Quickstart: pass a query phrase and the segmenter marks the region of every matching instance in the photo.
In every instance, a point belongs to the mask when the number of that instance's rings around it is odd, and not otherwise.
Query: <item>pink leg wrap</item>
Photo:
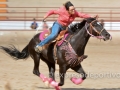
[[[54,90],[61,90],[60,87],[59,87],[57,82],[53,80],[50,80],[49,82],[51,86],[52,86],[56,89]]]
[[[58,86],[58,83],[54,81],[53,80],[50,84],[51,86],[56,87]]]
[[[47,77],[46,77],[42,74],[40,74],[40,77],[44,83],[46,80],[48,80]]]
[[[61,90],[59,86],[58,86],[54,88],[57,90]]]
[[[55,89],[56,90],[61,90],[59,86],[58,87],[58,83],[53,80],[54,81],[50,82],[50,85],[54,87]]]
[[[83,79],[82,78],[76,79],[78,78],[71,78],[71,81],[75,84],[77,85],[82,83],[83,81]]]
[[[57,90],[61,90],[59,86],[58,87],[58,83],[51,78],[48,78],[43,75],[44,74],[40,74],[40,78],[41,78],[43,82],[48,81],[51,86],[52,86]]]

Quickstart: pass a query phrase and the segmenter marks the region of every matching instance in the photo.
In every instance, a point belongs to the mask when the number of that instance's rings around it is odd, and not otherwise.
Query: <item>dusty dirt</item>
[[[88,56],[88,58],[81,63],[84,69],[88,74],[88,77],[82,84],[78,85],[73,84],[70,80],[71,75],[76,75],[77,77],[80,76],[80,75],[71,70],[68,70],[66,79],[65,80],[65,85],[61,87],[62,89],[63,90],[120,90],[120,32],[109,32],[112,34],[113,38],[113,40],[111,41],[106,41],[106,42],[91,38],[86,48],[86,50],[85,54],[89,55]],[[40,78],[36,76],[32,73],[33,67],[33,61],[30,57],[26,60],[20,60],[16,61],[1,51],[0,52],[0,90],[55,90],[53,89],[48,89],[44,88],[44,84],[40,79]],[[11,43],[13,44],[21,50],[26,46],[29,41],[30,38],[32,38],[33,34],[32,30],[29,34],[25,35],[27,34],[25,33],[29,31],[23,31],[23,33],[17,32],[11,32],[3,31],[2,35],[0,35],[1,40],[0,41],[0,45],[6,46],[7,45]],[[41,61],[40,64],[40,72],[48,76],[48,69],[45,63]],[[57,69],[56,70],[56,80],[59,81],[58,72],[58,65],[56,65]]]

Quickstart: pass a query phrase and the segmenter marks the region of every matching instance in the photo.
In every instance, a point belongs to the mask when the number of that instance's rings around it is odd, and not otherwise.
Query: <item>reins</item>
[[[100,32],[98,32],[98,30],[91,24],[97,20],[92,21],[89,25],[90,25],[90,32],[88,29],[88,25],[87,27],[88,23],[86,21],[85,28],[87,32],[91,37],[95,37],[99,39],[101,39],[101,36],[100,38],[102,31],[103,33],[104,28],[100,30]],[[93,29],[99,36],[96,36],[92,34]]]

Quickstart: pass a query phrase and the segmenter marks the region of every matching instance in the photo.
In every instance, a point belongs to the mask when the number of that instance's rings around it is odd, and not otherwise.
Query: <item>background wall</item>
[[[50,6],[55,7],[53,6],[59,7],[60,6],[67,1],[70,1],[68,0],[8,0],[9,2],[9,6],[15,7],[19,7],[19,6],[23,7],[27,6],[34,7],[40,7],[44,6],[49,7]],[[69,0],[77,7],[104,7],[102,6],[107,7],[119,7],[120,6],[119,3],[120,1],[118,0]]]
[[[0,22],[0,29],[30,29],[30,27],[29,27],[34,17],[35,18],[36,18],[39,24],[40,27],[42,22],[43,17],[47,11],[48,11],[52,9],[57,9],[62,6],[63,3],[67,1],[63,0],[29,0],[7,0],[7,2],[0,2],[1,3],[5,4],[6,3],[8,7],[7,9],[7,13],[1,13],[0,16],[1,17],[7,18],[5,22],[1,21]],[[120,30],[120,11],[119,0],[70,0],[75,6],[78,11],[81,12],[90,14],[92,16],[97,14],[99,15],[99,19],[104,19],[106,24],[105,23],[105,28],[108,30]],[[53,22],[56,20],[58,16],[56,15],[52,15],[47,19],[50,27],[51,27]],[[82,20],[79,18],[74,19],[80,22]],[[16,22],[14,24],[14,21],[18,21]],[[37,28],[40,29],[41,29],[41,27]],[[11,8],[14,7],[16,8]],[[24,8],[27,7],[29,8]],[[33,7],[35,8],[32,8]],[[37,8],[38,7],[40,8]],[[94,8],[91,8],[92,7]]]

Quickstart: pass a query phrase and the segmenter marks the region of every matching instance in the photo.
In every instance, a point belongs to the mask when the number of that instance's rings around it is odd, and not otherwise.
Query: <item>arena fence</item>
[[[60,7],[3,7],[1,8],[0,9],[1,11],[4,10],[2,11],[7,10],[7,13],[2,13],[2,12],[0,13],[0,17],[7,17],[3,19],[0,18],[0,29],[30,29],[30,23],[32,22],[33,18],[37,18],[36,19],[39,24],[39,28],[37,29],[41,29],[41,26],[43,17],[47,11],[54,9],[56,10]],[[120,7],[76,7],[76,10],[83,13],[87,13],[91,15],[95,15],[98,14],[99,16],[99,20],[103,19],[105,22],[105,27],[109,30],[120,30],[120,18],[119,13],[120,15]],[[50,27],[51,27],[53,22],[57,19],[58,16],[56,15],[51,15],[47,20],[47,22],[49,26]],[[75,22],[79,22],[83,19],[79,18],[77,18],[76,17]]]

